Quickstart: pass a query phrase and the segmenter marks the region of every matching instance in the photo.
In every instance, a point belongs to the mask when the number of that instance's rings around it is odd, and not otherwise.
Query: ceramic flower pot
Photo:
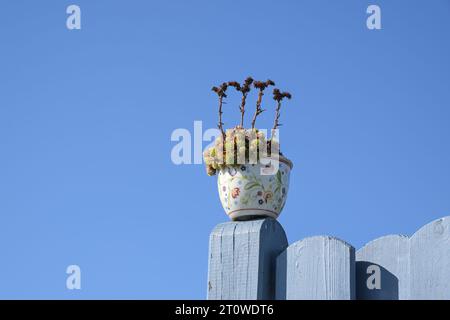
[[[292,167],[292,163],[284,157],[279,157],[279,169],[272,165],[265,165],[261,163],[235,166],[228,166],[218,172],[218,187],[220,199],[223,207],[227,215],[233,220],[248,220],[260,217],[271,217],[276,219],[282,211],[286,201],[289,185],[289,178]]]

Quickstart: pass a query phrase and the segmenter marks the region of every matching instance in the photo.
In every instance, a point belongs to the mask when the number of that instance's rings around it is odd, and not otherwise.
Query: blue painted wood
[[[450,215],[436,220],[426,225],[417,231],[410,239],[410,299],[450,299]]]
[[[399,299],[450,299],[450,216],[433,221],[421,228],[411,237],[396,235],[385,236],[371,241],[356,252],[352,246],[341,240],[327,236],[312,237],[296,242],[288,247],[285,233],[279,223],[272,219],[224,223],[217,226],[210,235],[208,283],[208,299],[368,299],[372,300]],[[379,271],[379,288],[372,287],[367,283]]]
[[[293,299],[332,300],[346,300],[355,298],[355,251],[353,247],[347,243],[339,239],[328,236],[318,236],[307,238],[290,245],[277,259],[277,275],[276,298],[292,300]]]
[[[389,235],[374,240],[370,242],[356,252],[356,298],[359,300],[391,300],[408,299],[409,295],[409,237],[400,235]],[[379,288],[373,286],[373,278],[378,276]],[[372,283],[372,286],[367,284],[368,281]],[[379,267],[375,270],[373,266]]]
[[[275,276],[276,258],[287,246],[287,240],[284,230],[276,220],[269,218],[250,221],[229,222],[220,224],[214,228],[210,235],[209,252],[209,262],[207,298],[218,300],[231,299],[246,299],[250,300],[263,299],[275,299]]]
[[[394,235],[379,238],[367,244],[356,253],[357,286],[357,299],[383,300],[388,299],[450,299],[450,217],[447,216],[427,224],[410,237]],[[367,283],[368,276],[367,269],[371,265],[376,265],[380,267],[381,279],[381,287],[369,289]]]

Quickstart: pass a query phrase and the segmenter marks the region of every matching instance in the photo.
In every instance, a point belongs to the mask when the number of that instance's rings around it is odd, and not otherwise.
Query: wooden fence
[[[410,237],[398,235],[390,235],[373,240],[357,251],[348,243],[331,236],[317,236],[304,239],[289,245],[283,227],[275,220],[270,218],[250,221],[222,223],[215,227],[210,236],[209,249],[209,263],[207,297],[214,300],[235,299],[257,300],[262,299],[312,299],[333,300],[364,299],[368,300],[427,299],[450,299],[450,215],[427,224]]]

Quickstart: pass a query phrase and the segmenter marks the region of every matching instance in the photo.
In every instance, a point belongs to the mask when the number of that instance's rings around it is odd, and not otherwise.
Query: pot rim
[[[278,159],[279,162],[283,162],[285,164],[289,166],[290,170],[292,170],[293,166],[293,165],[292,161],[282,155],[279,155]],[[269,156],[271,157],[264,157],[264,159],[269,159],[274,160],[276,161],[277,159],[275,157]]]
[[[293,165],[292,161],[282,155],[279,155],[279,161],[283,162],[284,163],[290,167],[290,171],[291,169],[292,171]]]

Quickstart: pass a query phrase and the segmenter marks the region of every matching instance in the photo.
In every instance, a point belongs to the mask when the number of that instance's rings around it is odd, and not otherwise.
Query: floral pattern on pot
[[[226,167],[220,170],[218,176],[218,189],[221,202],[224,209],[228,216],[233,220],[246,220],[261,216],[277,218],[281,212],[285,204],[288,192],[291,164],[280,160],[278,171],[274,166],[266,165],[260,163]]]

